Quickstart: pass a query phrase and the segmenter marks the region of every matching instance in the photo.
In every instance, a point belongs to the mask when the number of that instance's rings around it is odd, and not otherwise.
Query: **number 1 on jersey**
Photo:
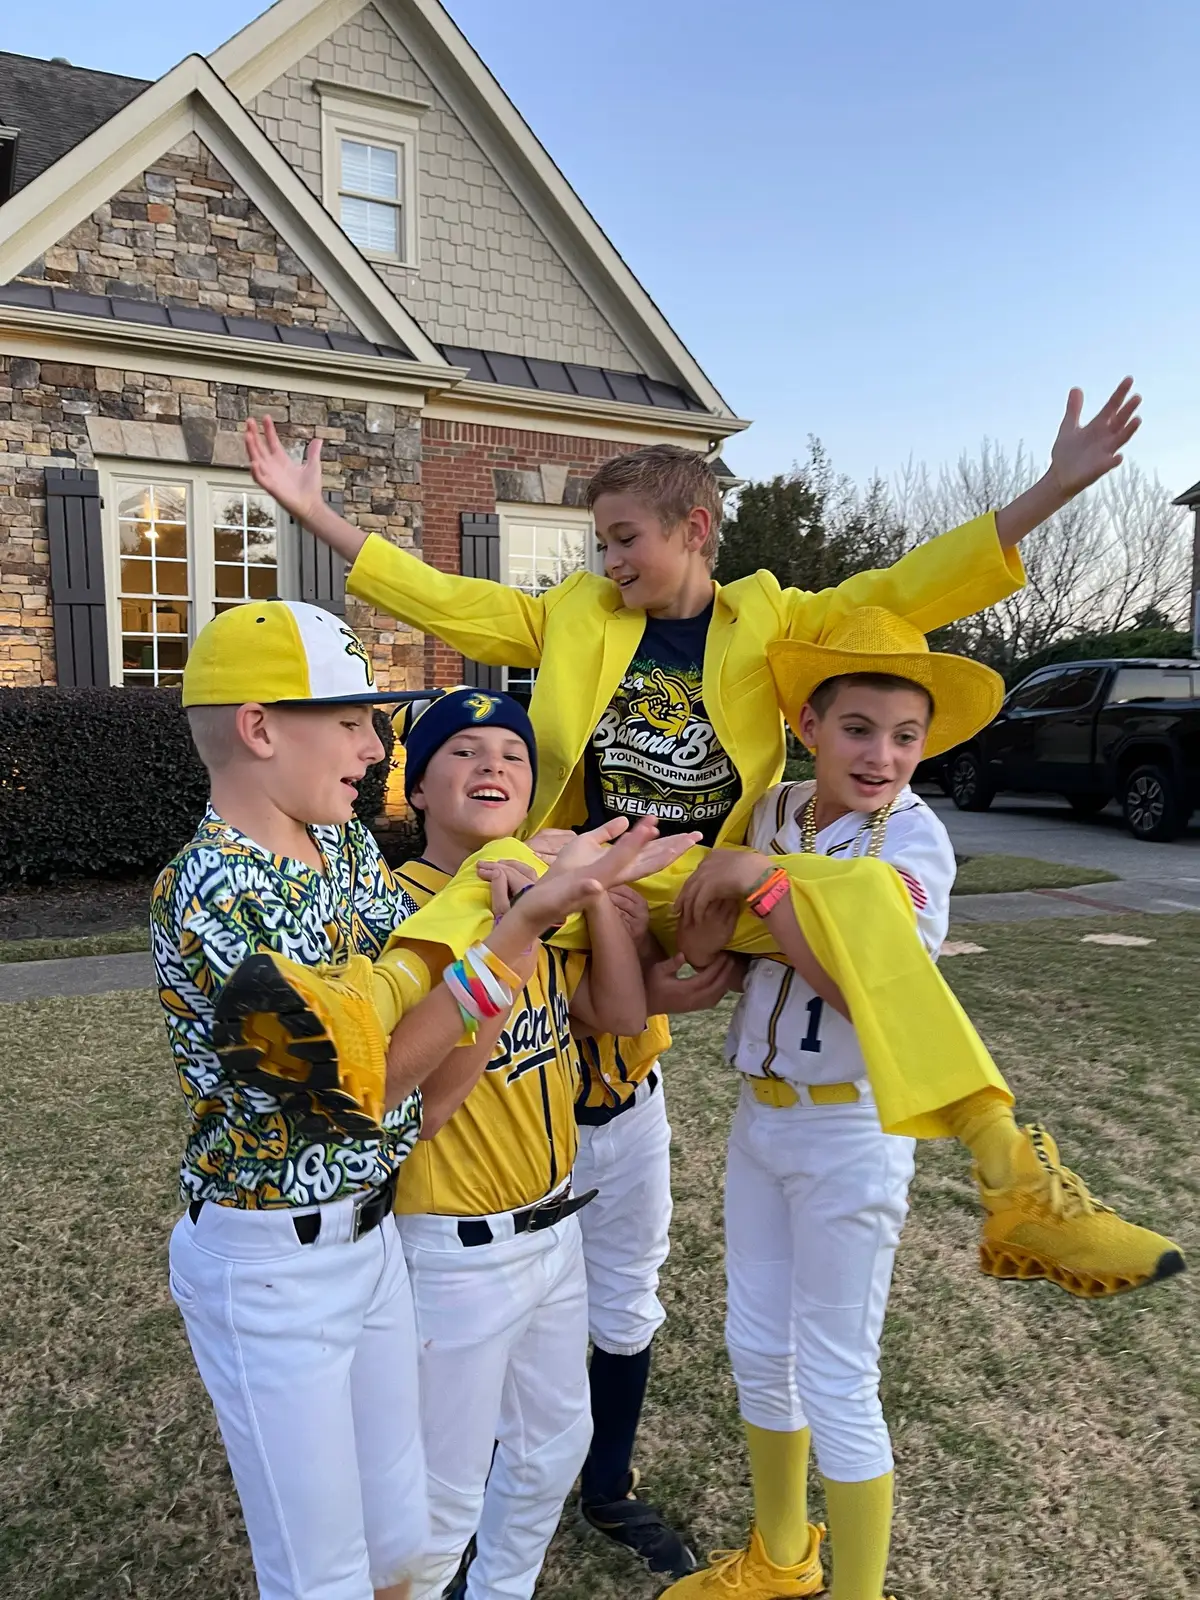
[[[807,1003],[808,1025],[807,1031],[800,1044],[801,1051],[818,1052],[822,1049],[819,1037],[819,1031],[824,1003],[820,997],[815,996]]]

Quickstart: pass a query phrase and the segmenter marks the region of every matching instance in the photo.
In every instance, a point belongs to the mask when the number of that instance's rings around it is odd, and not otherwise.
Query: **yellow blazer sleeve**
[[[419,630],[436,637],[474,661],[534,669],[541,663],[545,626],[545,598],[527,595],[507,584],[443,573],[373,533],[366,541],[346,578],[347,591],[374,607]]]
[[[819,643],[833,623],[862,606],[878,606],[906,619],[926,633],[996,604],[1025,585],[1024,567],[1016,549],[1004,549],[998,541],[994,513],[987,514],[918,546],[889,568],[858,573],[836,587],[815,593],[791,589],[783,591],[786,638]]]

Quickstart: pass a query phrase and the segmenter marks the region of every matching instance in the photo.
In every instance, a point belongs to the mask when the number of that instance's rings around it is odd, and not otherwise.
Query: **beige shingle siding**
[[[405,306],[434,340],[628,371],[637,371],[637,363],[477,144],[379,13],[369,5],[252,102],[249,109],[318,197],[322,193],[320,104],[313,81],[322,80],[431,103],[433,108],[422,115],[418,142],[420,271],[379,265],[379,270]]]

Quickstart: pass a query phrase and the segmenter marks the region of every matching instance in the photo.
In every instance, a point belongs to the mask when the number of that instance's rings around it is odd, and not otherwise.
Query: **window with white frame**
[[[500,536],[501,578],[510,585],[532,595],[541,594],[579,569],[602,571],[602,561],[597,552],[590,512],[568,507],[512,506],[497,506]],[[527,704],[536,675],[534,669],[506,668],[505,690]]]
[[[186,467],[139,470],[131,463],[101,465],[110,656],[114,682],[134,686],[179,686],[191,639],[214,614],[251,600],[296,594],[295,555],[284,536],[285,518],[275,502],[239,474],[213,473]]]
[[[317,85],[321,95],[323,190],[324,203],[351,239],[367,256],[408,266],[417,266],[417,134],[420,105],[380,95],[356,95],[344,89],[335,94],[328,86]]]

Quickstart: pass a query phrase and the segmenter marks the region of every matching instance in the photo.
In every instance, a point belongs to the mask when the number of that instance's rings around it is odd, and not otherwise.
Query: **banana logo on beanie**
[[[463,703],[466,708],[471,711],[473,720],[479,722],[489,719],[502,702],[494,696],[482,692],[478,692],[465,698]]]

